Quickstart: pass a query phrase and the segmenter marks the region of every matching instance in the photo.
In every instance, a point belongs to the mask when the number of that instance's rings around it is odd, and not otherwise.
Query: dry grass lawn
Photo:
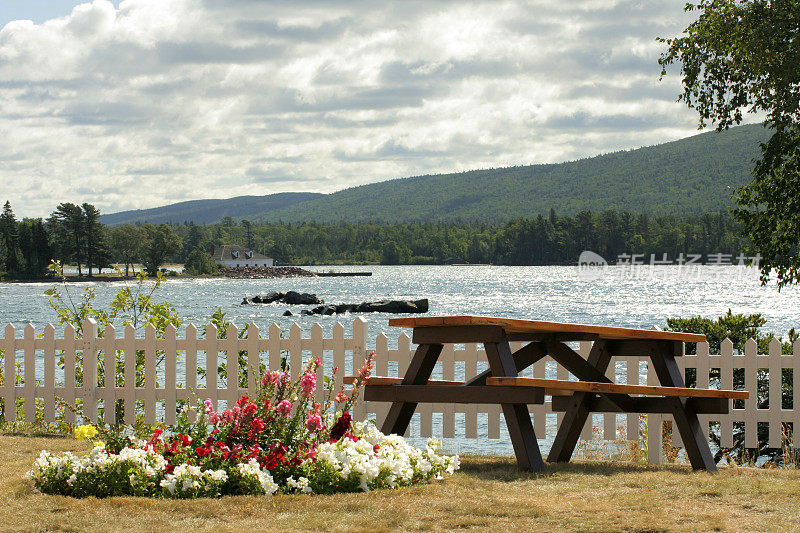
[[[86,444],[70,439],[2,436],[0,470],[0,530],[5,531],[291,531],[314,530],[374,531],[472,529],[566,531],[778,531],[800,530],[800,471],[728,468],[715,475],[695,473],[684,467],[653,468],[619,463],[577,463],[550,466],[544,476],[518,472],[512,458],[464,457],[461,472],[445,481],[408,489],[327,496],[228,497],[215,500],[171,501],[136,498],[78,499],[37,494],[23,476],[41,450],[87,452]]]

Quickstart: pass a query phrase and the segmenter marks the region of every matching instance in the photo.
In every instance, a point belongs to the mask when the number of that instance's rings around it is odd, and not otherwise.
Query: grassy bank
[[[575,463],[548,467],[547,474],[539,476],[518,472],[511,458],[464,456],[461,473],[445,481],[403,490],[321,496],[231,497],[214,500],[171,501],[134,498],[78,499],[37,494],[23,476],[41,450],[84,452],[87,444],[72,439],[1,436],[0,445],[3,451],[0,466],[0,503],[3,507],[2,531],[56,530],[205,531],[321,530],[371,531],[465,529],[523,529],[604,531],[793,530],[800,527],[800,471],[728,468],[715,475],[695,473],[684,467],[653,468],[620,463]]]

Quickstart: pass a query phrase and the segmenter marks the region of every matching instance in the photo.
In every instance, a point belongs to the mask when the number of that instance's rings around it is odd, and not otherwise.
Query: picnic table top
[[[461,326],[482,326],[489,325],[502,327],[506,333],[515,334],[548,333],[561,333],[598,335],[599,339],[628,339],[651,340],[666,340],[688,342],[699,342],[706,341],[705,335],[700,334],[654,330],[578,324],[478,316],[444,316],[440,317],[421,317],[395,318],[389,319],[389,326],[418,328],[422,327]]]

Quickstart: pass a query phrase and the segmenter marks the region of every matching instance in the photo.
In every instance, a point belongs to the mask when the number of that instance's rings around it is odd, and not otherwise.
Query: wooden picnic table
[[[385,433],[404,434],[419,402],[500,404],[519,466],[525,470],[542,471],[544,467],[528,409],[529,404],[543,403],[545,395],[552,396],[553,410],[566,412],[547,458],[551,462],[569,461],[590,412],[645,413],[666,413],[672,415],[693,469],[715,471],[716,467],[707,441],[707,430],[699,422],[697,414],[728,413],[730,398],[747,398],[747,392],[686,388],[675,358],[684,355],[683,343],[705,341],[705,335],[686,333],[475,316],[390,318],[389,326],[413,328],[412,341],[418,346],[403,378],[371,377],[365,387],[365,400],[393,402],[381,429]],[[446,343],[484,343],[489,369],[464,382],[428,380]],[[613,356],[649,356],[661,386],[616,385],[604,375]],[[579,381],[554,380],[518,377],[518,373],[548,355],[574,375]],[[571,341],[593,341],[590,352],[586,360],[564,343]],[[523,347],[512,353],[509,341],[527,341]]]

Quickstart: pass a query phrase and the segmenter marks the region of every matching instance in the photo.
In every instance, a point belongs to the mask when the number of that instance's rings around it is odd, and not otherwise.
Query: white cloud
[[[688,22],[678,6],[653,0],[560,3],[542,2],[405,1],[380,4],[361,2],[271,2],[252,0],[123,0],[117,9],[107,0],[77,5],[69,16],[44,22],[14,21],[0,29],[0,200],[10,199],[18,215],[47,215],[59,201],[90,201],[106,212],[159,205],[178,200],[291,191],[332,191],[362,183],[415,174],[556,161],[672,139],[694,132],[695,116],[675,101],[679,88],[673,77],[658,84],[658,36],[675,36]]]

